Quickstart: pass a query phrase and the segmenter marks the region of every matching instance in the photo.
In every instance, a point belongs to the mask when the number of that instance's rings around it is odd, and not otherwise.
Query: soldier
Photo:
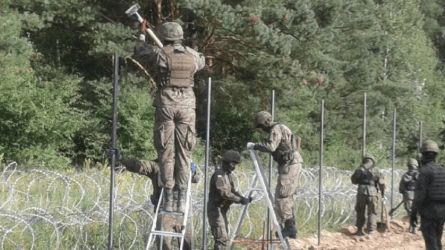
[[[410,158],[407,165],[409,170],[403,175],[399,184],[399,191],[403,196],[404,206],[409,216],[411,212],[411,209],[414,198],[414,195],[415,185],[419,175],[418,168],[418,163],[416,159]]]
[[[221,250],[226,249],[229,240],[228,233],[228,222],[226,214],[229,209],[231,204],[235,203],[239,203],[246,205],[251,202],[252,199],[243,197],[240,193],[235,190],[231,174],[235,169],[236,165],[240,163],[241,157],[237,151],[229,150],[224,153],[222,160],[222,164],[221,168],[216,170],[212,176],[210,182],[210,186],[207,215],[211,227],[211,231],[215,241],[214,248],[216,250]]]
[[[254,126],[269,134],[268,138],[265,142],[256,144],[248,143],[248,149],[258,150],[262,152],[267,152],[272,153],[274,161],[278,163],[278,174],[279,172],[275,194],[275,209],[282,224],[284,222],[285,226],[282,231],[283,237],[296,238],[298,231],[295,225],[293,202],[293,195],[297,189],[299,176],[303,160],[297,149],[296,143],[296,139],[290,129],[283,124],[277,123],[273,123],[271,115],[267,111],[262,111],[256,115],[254,122]]]
[[[124,165],[126,170],[140,175],[144,175],[148,177],[152,182],[153,189],[153,193],[150,198],[155,210],[158,203],[161,187],[158,180],[160,177],[159,167],[157,160],[153,161],[143,160],[133,160],[123,156],[121,153],[119,148],[114,148],[110,147],[108,154],[110,159],[115,153],[116,159],[120,161],[122,165]],[[157,229],[161,228],[161,222],[162,224],[163,230],[171,232],[181,232],[181,228],[183,223],[183,217],[179,216],[170,215],[166,214],[167,215],[158,215],[160,216],[157,221]],[[184,239],[184,245],[183,249],[186,250],[191,249],[191,227],[187,226],[186,231],[186,236]],[[163,244],[163,249],[168,250],[173,249],[170,237],[164,237]],[[193,177],[191,182],[196,183],[200,180],[196,174],[196,165],[194,170],[192,168]],[[159,247],[159,239],[157,239],[157,243]]]
[[[161,48],[150,46],[145,43],[145,35],[146,25],[144,21],[140,29],[141,34],[135,46],[135,58],[154,75],[157,86],[157,92],[153,104],[155,108],[154,144],[158,154],[162,184],[164,191],[166,204],[164,210],[169,212],[173,211],[173,189],[176,184],[179,188],[179,201],[178,212],[184,212],[187,189],[187,182],[190,172],[188,167],[191,159],[191,150],[195,143],[195,95],[193,90],[194,84],[194,74],[205,67],[205,59],[203,55],[190,48],[183,45],[183,30],[179,24],[172,22],[166,22],[160,28],[160,38],[165,47]]]
[[[368,213],[368,235],[372,235],[375,231],[377,222],[378,194],[378,188],[381,190],[382,199],[386,199],[384,195],[385,193],[385,185],[383,177],[375,165],[375,161],[373,157],[368,155],[363,158],[363,161],[359,168],[357,168],[351,177],[351,182],[354,184],[358,184],[357,196],[355,209],[357,214],[357,218],[356,225],[358,229],[356,235],[360,236],[364,235],[365,213],[367,207]]]
[[[420,228],[422,232],[427,250],[437,250],[442,249],[442,244],[441,242],[445,217],[445,167],[438,165],[435,161],[436,157],[439,152],[438,146],[436,142],[430,140],[426,140],[422,144],[420,151],[422,153],[421,164],[422,166],[419,171],[419,175],[415,189],[415,195],[410,217],[410,222],[412,226],[417,225],[417,214],[420,214],[421,220]]]

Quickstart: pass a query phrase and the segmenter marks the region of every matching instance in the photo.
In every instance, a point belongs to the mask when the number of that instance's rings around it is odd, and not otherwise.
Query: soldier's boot
[[[172,189],[164,188],[164,205],[163,210],[168,212],[172,212],[173,210],[173,193]]]
[[[178,199],[178,203],[177,212],[185,213],[186,207],[187,191],[188,190],[184,188],[180,188],[179,191]]]
[[[282,234],[283,238],[289,237],[290,238],[296,239],[297,237],[298,230],[297,229],[295,226],[295,222],[292,220],[286,220],[285,222],[285,226],[283,230],[282,229]],[[278,238],[278,234],[276,233],[277,238]]]
[[[179,188],[176,184],[175,187],[173,189],[173,208],[172,206],[173,211],[177,211],[178,210],[179,202]]]
[[[365,234],[363,228],[364,227],[358,227],[357,232],[354,234],[358,236],[363,236]]]
[[[369,236],[371,236],[375,233],[375,229],[373,228],[371,228],[368,233]]]

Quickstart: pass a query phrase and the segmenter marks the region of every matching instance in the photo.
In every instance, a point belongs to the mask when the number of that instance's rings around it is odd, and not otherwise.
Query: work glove
[[[251,142],[248,142],[247,145],[247,150],[254,150],[256,144]]]
[[[249,204],[252,200],[252,199],[250,196],[249,198],[241,197],[240,203],[243,205],[245,205]]]
[[[108,155],[110,159],[113,157],[113,153],[114,154],[116,158],[114,159],[119,160],[123,157],[122,156],[120,150],[118,147],[109,146]]]
[[[387,197],[386,196],[382,196],[382,201],[385,203],[387,201]]]
[[[144,18],[143,22],[142,22],[139,30],[141,34],[145,34],[146,32],[147,26],[147,22]]]

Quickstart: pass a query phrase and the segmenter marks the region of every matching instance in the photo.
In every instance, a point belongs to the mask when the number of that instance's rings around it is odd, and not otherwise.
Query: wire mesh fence
[[[109,169],[59,173],[55,171],[36,169],[21,170],[15,166],[8,166],[0,175],[0,249],[106,249],[108,237],[109,193],[110,174]],[[152,205],[149,198],[152,192],[151,181],[144,176],[123,172],[116,175],[115,186],[114,235],[114,249],[144,249],[154,214]],[[323,167],[323,192],[322,209],[323,227],[332,229],[347,224],[353,224],[355,220],[355,207],[356,186],[350,183],[351,171],[341,170],[331,167]],[[311,236],[316,235],[318,207],[318,167],[302,169],[299,190],[294,196],[297,225],[301,233]],[[254,194],[254,201],[249,207],[240,232],[240,237],[247,239],[262,239],[263,235],[267,208],[264,195],[260,192]],[[203,190],[203,177],[199,183],[192,185],[193,209],[193,232],[196,246],[200,246],[202,234]],[[235,172],[235,186],[242,192],[247,189],[248,184],[252,181],[253,171]],[[396,191],[404,170],[394,170],[394,203],[401,202],[402,196]],[[240,209],[240,205],[233,205],[228,215],[231,226],[235,224]],[[387,194],[390,195],[391,170],[382,170],[389,188]],[[405,212],[400,208],[395,215],[400,215]],[[213,245],[212,239],[210,235],[208,245]],[[198,171],[202,178],[203,173]]]

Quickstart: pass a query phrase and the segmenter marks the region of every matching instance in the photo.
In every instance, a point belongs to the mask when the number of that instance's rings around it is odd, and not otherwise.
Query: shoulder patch
[[[218,175],[216,180],[215,183],[217,188],[219,189],[224,188],[225,184],[225,183],[224,179],[222,175]]]

